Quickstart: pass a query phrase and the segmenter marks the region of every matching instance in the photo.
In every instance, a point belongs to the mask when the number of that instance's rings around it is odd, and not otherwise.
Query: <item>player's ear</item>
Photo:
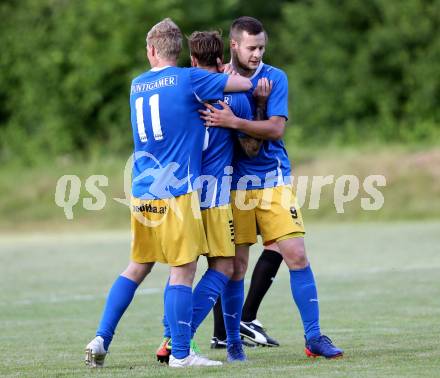
[[[152,46],[146,45],[146,56],[150,64],[153,65],[153,61],[154,57],[152,53],[152,48],[153,50]]]
[[[194,56],[190,55],[191,65],[193,67],[197,67],[198,63],[197,59]]]
[[[148,45],[146,46],[147,54],[148,55],[152,57],[156,56],[155,55],[155,51],[154,46],[150,46]]]
[[[230,39],[230,48],[232,49],[236,49],[238,46],[238,42],[236,40],[232,39]]]

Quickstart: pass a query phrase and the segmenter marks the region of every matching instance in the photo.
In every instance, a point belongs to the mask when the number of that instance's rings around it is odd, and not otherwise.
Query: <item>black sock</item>
[[[214,332],[213,336],[218,338],[220,340],[225,341],[226,339],[226,332],[224,322],[221,300],[220,296],[219,296],[215,305],[214,306],[213,310],[214,322]]]
[[[249,290],[244,305],[242,315],[242,321],[249,322],[256,319],[258,310],[262,300],[272,283],[272,282],[276,275],[283,259],[280,253],[270,250],[264,250],[261,255],[254,269]]]

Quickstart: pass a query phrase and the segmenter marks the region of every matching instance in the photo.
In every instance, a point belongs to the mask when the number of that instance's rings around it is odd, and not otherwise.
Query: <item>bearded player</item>
[[[243,291],[243,281],[247,268],[249,256],[249,246],[257,242],[257,227],[265,245],[276,243],[289,270],[292,296],[300,313],[304,330],[306,355],[312,357],[323,356],[327,358],[334,358],[343,356],[343,350],[336,347],[328,337],[322,334],[320,328],[317,289],[313,273],[306,253],[304,241],[305,232],[301,213],[291,186],[291,172],[289,159],[282,140],[288,115],[288,87],[287,76],[283,71],[262,62],[268,37],[261,22],[251,17],[240,17],[232,23],[230,31],[230,44],[233,68],[241,75],[249,78],[255,86],[260,78],[266,77],[273,87],[268,100],[266,113],[267,119],[263,121],[251,121],[238,118],[232,113],[227,105],[222,103],[223,109],[219,110],[206,103],[207,110],[202,112],[202,117],[209,127],[221,126],[233,129],[264,141],[256,157],[250,158],[239,151],[234,162],[234,172],[232,186],[232,203],[234,219],[236,251],[233,280],[242,281],[242,286],[239,290]],[[248,93],[248,98],[253,106],[252,89]],[[256,203],[255,207],[248,207],[248,203]],[[237,302],[237,310],[242,304]]]

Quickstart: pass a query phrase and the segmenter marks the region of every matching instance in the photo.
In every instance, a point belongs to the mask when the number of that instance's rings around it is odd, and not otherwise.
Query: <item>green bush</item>
[[[325,141],[356,142],[366,138],[382,141],[424,142],[439,137],[440,109],[440,65],[439,0],[375,0],[255,1],[251,3],[243,0],[211,1],[157,0],[68,1],[64,0],[3,0],[0,5],[0,38],[2,49],[0,56],[0,161],[19,159],[28,164],[56,156],[99,149],[113,153],[128,151],[131,147],[128,101],[129,85],[132,78],[147,68],[144,49],[145,32],[155,23],[166,16],[173,18],[187,35],[195,29],[222,29],[226,41],[230,22],[238,16],[246,14],[261,18],[271,36],[265,61],[284,68],[289,75],[291,95],[290,110],[294,131],[288,135],[312,143]],[[188,53],[185,49],[180,64],[188,64]]]
[[[283,19],[278,28],[278,36],[275,40],[278,61],[286,70],[290,78],[291,102],[294,123],[300,124],[303,137],[307,140],[325,140],[332,136],[344,141],[360,141],[366,138],[388,141],[418,142],[426,141],[435,136],[440,136],[440,32],[440,0],[374,0],[370,1],[354,0],[317,0],[296,2],[283,7]]]

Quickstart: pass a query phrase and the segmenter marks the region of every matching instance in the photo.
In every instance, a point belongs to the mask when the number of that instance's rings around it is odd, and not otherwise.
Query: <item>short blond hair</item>
[[[166,18],[153,26],[147,34],[146,40],[147,46],[153,46],[156,50],[158,56],[163,59],[177,59],[182,49],[182,34],[178,26],[169,18]]]

